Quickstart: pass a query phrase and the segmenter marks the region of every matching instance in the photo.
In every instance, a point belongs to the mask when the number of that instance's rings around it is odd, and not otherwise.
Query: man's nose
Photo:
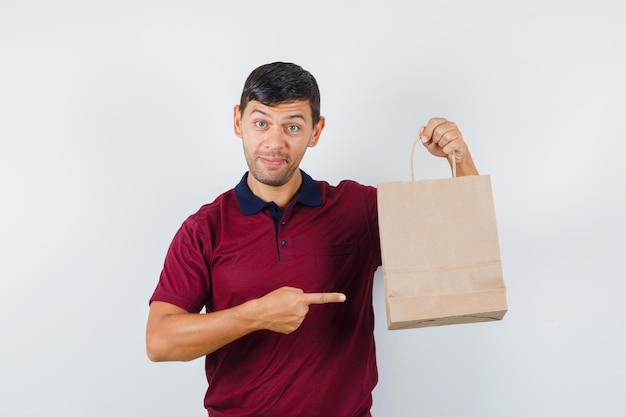
[[[268,148],[283,148],[285,140],[284,137],[284,133],[281,127],[277,126],[272,126],[267,132],[265,137],[264,146]]]

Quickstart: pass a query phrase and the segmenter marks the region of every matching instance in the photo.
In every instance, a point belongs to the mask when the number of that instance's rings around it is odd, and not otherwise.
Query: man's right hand
[[[265,329],[285,334],[289,334],[298,329],[304,320],[311,304],[340,303],[346,301],[346,296],[341,293],[332,292],[326,293],[306,293],[301,289],[290,287],[281,287],[258,299],[253,300],[240,306],[242,309],[241,314],[247,315],[252,314],[258,321],[258,328]]]

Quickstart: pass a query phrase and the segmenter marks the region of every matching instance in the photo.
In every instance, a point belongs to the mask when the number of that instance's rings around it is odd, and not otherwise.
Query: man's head
[[[313,124],[317,124],[320,118],[320,92],[316,81],[312,74],[297,65],[292,63],[276,62],[257,67],[248,77],[244,85],[240,102],[240,107],[242,114],[250,101],[256,101],[268,106],[273,106],[283,103],[287,103],[302,100],[307,100],[311,108]]]
[[[313,75],[294,64],[278,62],[261,66],[253,71],[246,81],[239,105],[234,106],[234,133],[242,140],[245,158],[249,168],[248,185],[254,194],[266,201],[273,201],[275,196],[264,195],[264,191],[272,190],[271,195],[278,189],[286,190],[290,199],[300,186],[301,180],[299,165],[307,149],[316,146],[325,124],[325,119],[320,114],[320,97],[318,87]]]

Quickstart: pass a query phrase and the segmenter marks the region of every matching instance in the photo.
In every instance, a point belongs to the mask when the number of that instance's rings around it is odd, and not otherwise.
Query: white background
[[[0,0],[0,416],[205,416],[201,401],[206,387],[202,361],[151,364],[145,355],[144,334],[148,305],[170,240],[184,218],[235,184],[246,169],[240,143],[232,131],[232,111],[246,76],[256,66],[276,60],[295,61],[318,78],[327,125],[319,145],[308,152],[302,167],[315,178],[335,183],[346,177],[366,184],[409,179],[409,149],[420,125],[433,116],[444,116],[459,123],[481,173],[491,174],[510,311],[501,322],[387,332],[380,272],[375,287],[376,328],[380,381],[374,392],[374,416],[626,416],[626,301],[625,140],[624,127],[626,8],[621,1],[280,1],[58,1]],[[416,177],[449,177],[446,162],[420,152],[416,158]]]

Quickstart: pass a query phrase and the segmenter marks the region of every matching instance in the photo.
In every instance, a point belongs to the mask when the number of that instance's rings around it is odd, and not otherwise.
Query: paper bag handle
[[[414,140],[411,151],[410,166],[411,176],[411,180],[413,183],[414,179],[414,153],[417,142],[421,142],[421,139],[419,137]],[[452,167],[452,172],[453,178],[456,178],[456,166],[454,153],[450,155],[449,154],[448,158]]]

